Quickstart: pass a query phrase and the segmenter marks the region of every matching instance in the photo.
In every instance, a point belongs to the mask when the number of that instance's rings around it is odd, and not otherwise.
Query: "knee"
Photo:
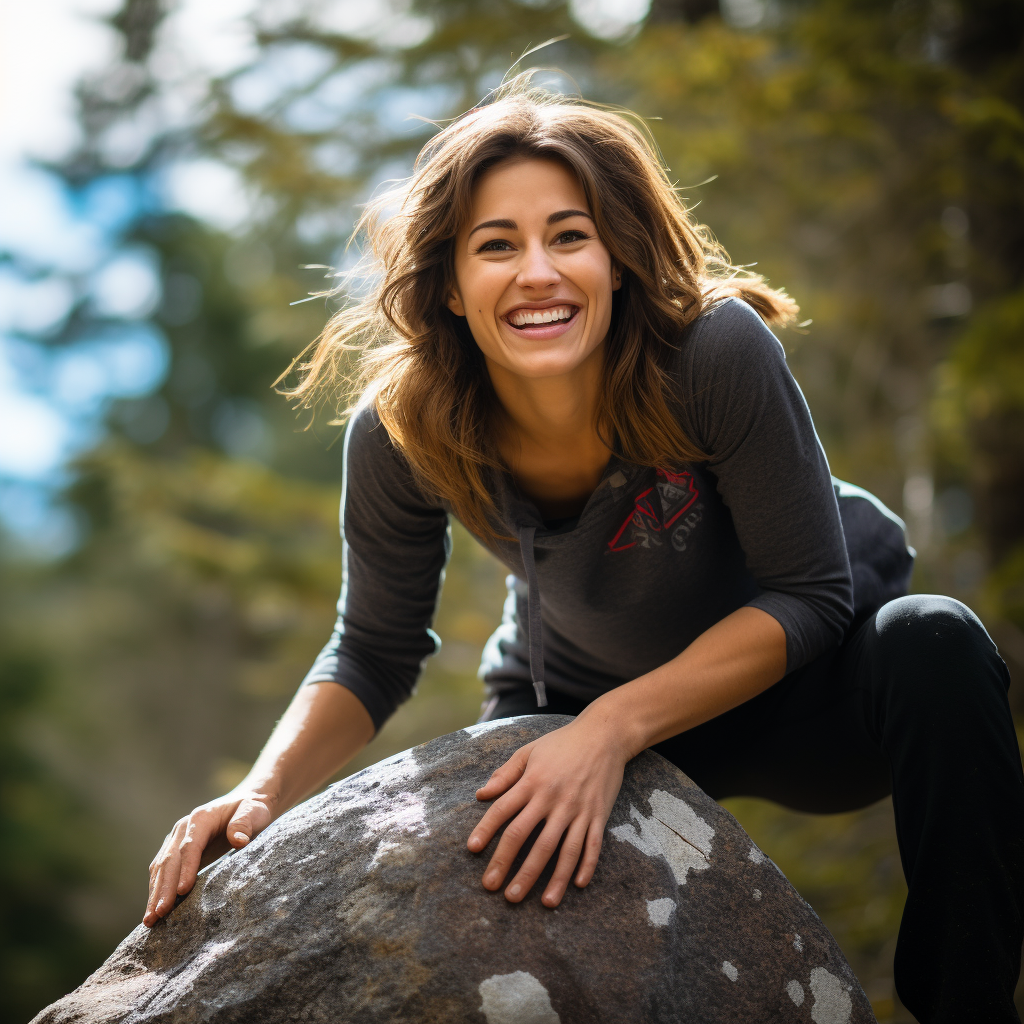
[[[903,651],[912,650],[919,655],[929,648],[946,650],[946,654],[961,648],[982,650],[994,647],[983,625],[971,609],[955,599],[939,595],[911,595],[890,601],[878,611],[875,621],[875,629],[880,642],[885,646]]]
[[[1004,694],[1009,681],[1006,668],[980,620],[966,605],[949,597],[934,595],[912,595],[887,602],[875,617],[875,634],[880,654],[886,665],[895,670],[892,677],[907,696],[918,694],[933,699],[943,691],[948,695],[974,693],[987,686],[993,686]]]

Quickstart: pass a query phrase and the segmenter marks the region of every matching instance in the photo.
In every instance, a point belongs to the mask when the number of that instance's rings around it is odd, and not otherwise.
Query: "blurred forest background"
[[[409,114],[446,118],[470,108],[530,45],[569,34],[526,62],[560,69],[538,79],[648,116],[673,176],[732,255],[790,290],[812,324],[781,336],[837,475],[870,489],[905,517],[919,556],[914,589],[956,595],[980,612],[1015,674],[1014,711],[1024,717],[1024,8],[1017,0],[379,0],[259,0],[243,19],[244,57],[227,70],[202,70],[175,34],[174,0],[128,0],[106,20],[118,35],[119,57],[78,85],[79,144],[42,168],[102,241],[89,259],[45,261],[15,247],[0,253],[0,297],[7,352],[28,386],[69,408],[91,395],[94,422],[51,504],[62,525],[56,540],[9,527],[0,546],[0,875],[0,1020],[20,1022],[82,980],[141,917],[149,861],[174,819],[242,777],[331,628],[339,576],[340,433],[323,415],[311,426],[270,389],[275,377],[318,331],[332,307],[322,299],[293,305],[355,259],[344,245],[360,204],[383,180],[403,176],[434,126]],[[882,1021],[910,1021],[892,987],[892,955],[905,892],[888,801],[857,814],[817,818],[742,799],[728,805],[836,934]],[[458,529],[437,627],[445,643],[417,692],[350,770],[476,719],[481,694],[475,671],[480,649],[500,614],[503,573]],[[167,198],[190,194],[191,214]]]

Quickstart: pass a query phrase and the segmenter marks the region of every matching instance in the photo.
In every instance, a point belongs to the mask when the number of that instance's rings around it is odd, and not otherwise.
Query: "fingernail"
[[[517,884],[513,884],[509,890],[509,895],[512,897],[516,897],[520,894],[521,890],[521,886]]]
[[[470,848],[475,849],[479,848],[481,844],[481,840],[476,836],[471,836],[468,842]]]
[[[233,837],[237,841],[248,843],[249,837],[243,833],[239,832],[236,832]]]

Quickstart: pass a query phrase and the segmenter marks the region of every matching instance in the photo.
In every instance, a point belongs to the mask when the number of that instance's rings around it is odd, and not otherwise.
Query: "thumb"
[[[233,848],[239,849],[244,847],[269,823],[270,815],[265,805],[250,799],[244,799],[239,804],[228,823],[225,831],[228,841]]]

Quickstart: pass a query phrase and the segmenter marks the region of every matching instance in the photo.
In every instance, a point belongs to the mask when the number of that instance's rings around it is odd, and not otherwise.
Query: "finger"
[[[178,820],[164,839],[157,853],[149,865],[149,870],[152,889],[152,880],[160,866],[166,858],[172,848],[178,844],[183,836],[189,818],[186,817]]]
[[[589,827],[582,857],[574,882],[577,887],[582,888],[590,883],[596,869],[603,843],[604,830],[607,822],[607,817],[602,821],[593,821]]]
[[[549,821],[535,841],[528,855],[505,891],[506,899],[512,902],[519,902],[527,895],[554,854],[569,822],[562,820]]]
[[[530,794],[526,788],[519,787],[504,795],[490,807],[472,832],[467,842],[468,848],[473,852],[480,852],[490,843],[498,829],[510,818],[519,813],[530,802]]]
[[[254,836],[256,832],[252,819],[251,806],[251,801],[243,801],[228,823],[226,833],[228,841],[233,848],[240,849],[249,843]]]
[[[585,819],[576,819],[569,828],[565,836],[555,869],[542,897],[543,905],[553,908],[559,905],[564,895],[569,882],[584,850],[589,822]]]
[[[176,891],[179,895],[183,895],[191,890],[195,883],[203,853],[213,835],[218,829],[217,817],[209,811],[196,811],[191,815],[185,830],[185,834],[179,845],[180,863]]]
[[[265,804],[249,799],[244,799],[239,804],[229,821],[226,828],[226,834],[227,840],[232,848],[241,849],[251,841],[270,821],[270,813]]]
[[[529,744],[517,750],[501,767],[493,773],[487,783],[476,792],[477,800],[485,801],[493,799],[506,791],[517,783],[524,774],[533,744]]]
[[[271,823],[273,817],[271,812],[264,802],[247,798],[240,802],[225,828],[218,830],[207,843],[200,861],[200,867],[204,867],[232,849],[242,849]]]
[[[143,923],[150,927],[159,919],[156,909],[165,876],[169,860],[174,858],[176,850],[182,836],[187,819],[181,819],[174,827],[165,839],[159,851],[149,866],[149,890],[146,909],[143,919]]]
[[[178,878],[180,857],[173,847],[158,866],[154,877],[143,923],[149,928],[172,909],[175,901],[175,886]]]
[[[514,861],[522,847],[546,813],[545,809],[530,805],[522,810],[505,829],[497,847],[484,873],[482,880],[484,887],[493,891],[501,887]]]

